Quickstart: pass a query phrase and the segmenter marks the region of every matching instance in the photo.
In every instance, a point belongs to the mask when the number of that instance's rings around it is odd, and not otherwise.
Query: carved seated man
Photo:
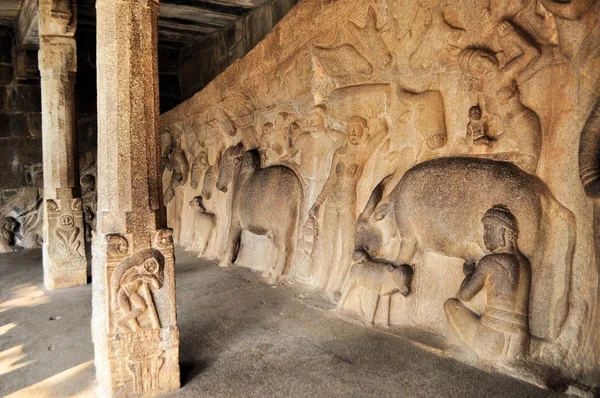
[[[461,285],[457,299],[452,298],[446,301],[444,308],[451,329],[457,337],[472,348],[480,358],[496,360],[513,360],[527,354],[529,346],[528,310],[531,279],[530,262],[519,250],[517,243],[518,227],[516,218],[505,205],[495,205],[485,213],[482,220],[484,227],[484,240],[486,247],[491,253],[480,260],[478,265],[471,263],[465,265],[463,270],[466,276]],[[472,300],[484,287],[487,295],[487,304],[482,314],[478,314],[469,309],[463,302]]]
[[[121,278],[117,295],[118,305],[123,315],[118,319],[117,323],[123,330],[130,331],[136,331],[141,328],[148,327],[156,329],[160,328],[160,324],[151,291],[162,289],[163,279],[163,269],[155,258],[147,258],[141,265],[132,267],[126,271]]]

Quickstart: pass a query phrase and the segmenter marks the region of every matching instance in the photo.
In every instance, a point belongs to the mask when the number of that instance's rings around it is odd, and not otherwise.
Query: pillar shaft
[[[77,64],[76,47],[74,35],[76,24],[76,7],[73,0],[39,0],[39,28],[40,34],[39,67],[41,76],[44,184],[43,264],[45,286],[49,289],[65,288],[87,283],[87,264],[85,256],[84,230],[82,214],[82,203],[79,196],[75,118],[74,87]]]
[[[93,329],[97,377],[104,396],[154,396],[179,388],[178,331],[176,319],[173,242],[171,229],[165,228],[165,213],[161,193],[158,117],[157,22],[158,4],[157,0],[97,0],[98,170],[98,198],[97,231],[93,249]]]

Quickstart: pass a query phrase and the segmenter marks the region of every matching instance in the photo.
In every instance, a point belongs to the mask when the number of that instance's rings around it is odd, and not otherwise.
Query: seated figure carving
[[[346,310],[348,306],[348,301],[359,287],[369,290],[371,294],[368,310],[364,312],[364,319],[367,324],[374,324],[376,312],[381,306],[381,300],[386,299],[386,319],[385,326],[389,326],[390,304],[390,300],[391,296],[397,293],[407,296],[410,292],[410,285],[412,278],[412,268],[407,265],[396,266],[389,263],[373,261],[365,251],[361,251],[360,257],[352,267],[343,289],[342,296],[336,307],[340,310]],[[355,255],[355,259],[360,256]]]
[[[515,360],[528,354],[529,345],[528,309],[531,280],[531,267],[528,259],[520,252],[517,241],[519,232],[517,220],[510,210],[504,205],[495,205],[486,212],[483,218],[485,246],[491,253],[483,257],[478,264],[465,262],[464,271],[466,276],[462,283],[456,299],[452,298],[446,301],[444,308],[451,330],[483,359]],[[462,303],[472,300],[484,287],[487,297],[486,307],[482,314],[477,314]]]

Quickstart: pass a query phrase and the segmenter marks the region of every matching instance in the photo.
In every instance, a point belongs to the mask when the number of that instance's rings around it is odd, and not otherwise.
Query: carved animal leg
[[[383,308],[385,311],[384,318],[385,322],[383,326],[388,327],[390,327],[390,318],[391,298],[391,294],[387,294],[383,296],[380,296],[380,303],[379,307]]]
[[[336,309],[340,311],[344,309],[348,300],[356,289],[356,285],[355,281],[351,280],[349,280],[344,289],[341,297],[337,305]]]
[[[371,295],[371,300],[370,304],[369,309],[365,314],[365,320],[368,324],[373,325],[375,316],[378,306],[380,298],[380,296],[379,292],[372,292]]]
[[[284,239],[278,234],[273,234],[273,242],[276,247],[277,253],[275,262],[270,264],[270,275],[268,276],[267,283],[274,284],[278,282],[278,277],[281,273],[284,268],[287,255],[287,250],[286,243]]]
[[[400,265],[404,264],[411,265],[413,261],[416,254],[418,245],[417,246],[417,241],[415,237],[411,237],[407,238],[403,237],[400,246],[399,252],[397,257],[396,264]]]
[[[227,267],[232,265],[236,258],[238,253],[241,235],[242,229],[239,220],[234,219],[232,215],[232,220],[229,232],[228,237],[225,253],[219,264],[220,267]]]
[[[296,253],[297,243],[295,233],[295,228],[289,228],[289,230],[286,237],[287,243],[285,247],[285,253],[283,267],[279,275],[279,280],[287,276],[294,260],[294,256]]]

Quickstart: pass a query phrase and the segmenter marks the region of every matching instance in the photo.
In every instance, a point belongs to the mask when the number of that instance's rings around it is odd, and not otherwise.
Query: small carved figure
[[[199,255],[203,255],[213,238],[213,234],[216,224],[216,217],[214,214],[207,212],[207,211],[203,204],[203,198],[200,196],[196,196],[188,203],[194,210],[194,227],[192,248],[199,251]]]
[[[524,105],[521,101],[516,79],[522,73],[540,56],[540,51],[531,45],[521,36],[517,33],[509,22],[505,21],[499,24],[500,43],[507,54],[518,50],[520,55],[515,56],[501,68],[495,54],[488,50],[475,48],[467,48],[460,53],[459,60],[460,67],[476,78],[479,85],[475,85],[478,95],[478,102],[482,107],[482,111],[492,119],[498,118],[501,122],[488,126],[488,137],[494,137],[495,141],[492,146],[493,150],[491,154],[485,149],[485,156],[498,160],[510,161],[528,172],[535,172],[541,149],[541,138],[542,132],[540,119],[534,111]]]
[[[226,268],[235,261],[239,247],[242,230],[270,237],[277,249],[277,255],[274,263],[266,264],[263,276],[268,278],[269,283],[273,283],[286,276],[291,266],[295,250],[300,212],[303,201],[302,185],[298,177],[290,168],[280,165],[260,168],[260,160],[257,150],[246,151],[242,143],[227,149],[222,157],[217,189],[227,193],[229,184],[233,183],[233,199],[230,226],[225,255],[219,265]]]
[[[466,140],[468,144],[472,144],[478,142],[486,143],[486,142],[491,139],[487,137],[487,127],[486,123],[482,119],[482,112],[480,107],[478,105],[472,106],[469,110],[469,118],[470,120],[467,126]]]
[[[17,250],[19,248],[17,245],[17,240],[23,239],[18,233],[20,225],[16,219],[9,216],[5,216],[2,225],[2,232],[1,230],[3,240],[0,245],[0,252],[4,252]]]
[[[316,269],[316,280],[325,291],[329,299],[336,301],[339,296],[343,281],[352,263],[351,258],[354,245],[356,216],[357,185],[362,175],[365,166],[370,156],[386,137],[386,132],[384,128],[372,137],[368,135],[368,125],[366,120],[359,116],[354,116],[348,122],[346,144],[335,152],[332,162],[331,172],[322,190],[310,211],[304,228],[319,231],[318,220],[321,207],[325,204],[325,210],[322,235],[316,245],[315,261]]]
[[[529,261],[519,250],[517,241],[519,233],[517,219],[505,205],[494,205],[483,216],[485,247],[492,253],[483,257],[478,264],[467,262],[463,268],[466,277],[462,283],[456,299],[452,298],[447,300],[444,307],[451,330],[465,343],[471,347],[481,358],[515,360],[528,354],[529,344],[528,310],[531,279],[531,267]],[[487,298],[486,306],[482,314],[477,314],[464,305],[461,301],[471,301],[484,287]]]
[[[155,257],[148,255],[142,256],[135,256],[131,259],[139,260],[142,262],[137,264],[132,264],[123,272],[118,281],[118,286],[115,299],[121,314],[116,323],[122,330],[134,332],[142,328],[150,328],[157,329],[161,327],[160,323],[152,295],[152,291],[162,288],[164,277],[162,264]]]
[[[277,138],[274,134],[273,128],[273,124],[267,121],[262,127],[262,133],[260,141],[260,151],[265,167],[275,163],[284,153],[284,148],[280,142],[278,142]]]
[[[386,299],[386,306],[387,314],[385,326],[389,326],[390,300],[391,296],[397,293],[407,296],[410,292],[410,286],[413,272],[411,267],[407,265],[396,266],[389,263],[373,261],[364,250],[360,256],[356,256],[355,262],[349,272],[348,278],[344,286],[343,293],[336,307],[340,310],[346,309],[348,300],[358,288],[363,288],[371,292],[371,296],[368,309],[364,314],[364,319],[367,324],[374,324],[375,315],[379,307],[382,299]]]

